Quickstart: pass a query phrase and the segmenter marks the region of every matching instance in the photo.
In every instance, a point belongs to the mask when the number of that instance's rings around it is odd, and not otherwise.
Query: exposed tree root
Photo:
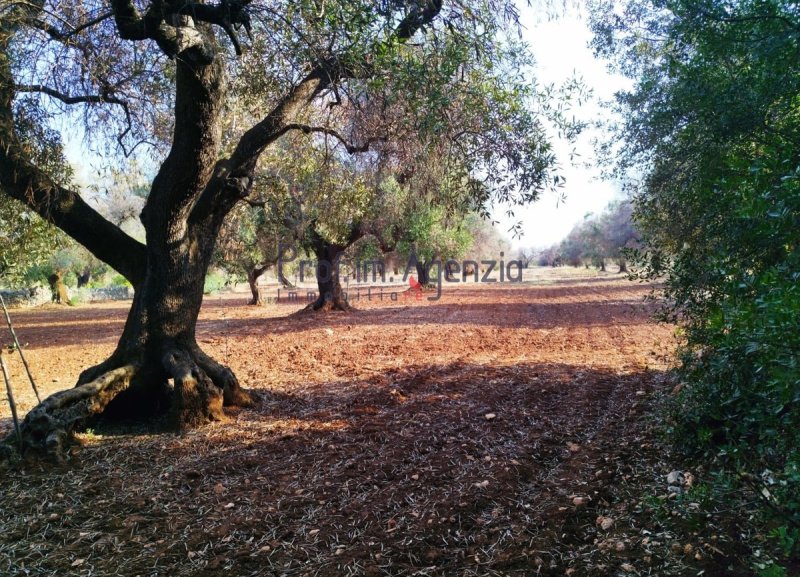
[[[225,417],[223,410],[223,397],[222,390],[215,385],[210,377],[199,367],[188,353],[179,349],[170,349],[164,355],[162,359],[165,368],[174,380],[175,387],[171,408],[173,422],[181,429],[199,426],[208,422],[223,421]]]
[[[191,351],[198,365],[210,378],[214,384],[222,390],[223,394],[223,402],[225,406],[247,407],[252,406],[254,402],[252,396],[241,387],[234,373],[230,368],[219,363],[212,358],[195,345]]]
[[[63,461],[76,433],[90,426],[92,419],[102,416],[109,419],[158,412],[169,406],[168,419],[175,429],[182,430],[224,420],[223,406],[249,406],[254,403],[250,394],[243,390],[232,370],[212,359],[196,345],[182,346],[172,344],[165,348],[160,360],[152,359],[150,363],[131,363],[120,366],[117,353],[102,363],[83,372],[76,387],[53,394],[29,412],[21,424],[23,455],[48,458],[59,462]],[[16,434],[12,434],[0,444],[0,457],[12,454],[17,444]],[[170,377],[174,383],[174,389],[170,392],[166,385]]]
[[[74,438],[74,433],[84,427],[89,420],[101,414],[112,400],[121,392],[128,388],[138,369],[137,365],[126,365],[109,371],[92,381],[54,394],[43,401],[28,413],[20,425],[23,443],[22,450],[24,455],[29,452],[42,456],[48,456],[58,461],[62,460],[70,443]],[[17,441],[13,435],[3,442],[9,444]]]

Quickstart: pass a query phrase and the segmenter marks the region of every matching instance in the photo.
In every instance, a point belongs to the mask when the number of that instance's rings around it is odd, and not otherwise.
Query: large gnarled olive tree
[[[220,2],[153,0],[13,0],[0,7],[0,189],[45,217],[127,278],[135,288],[135,297],[117,348],[107,360],[81,373],[76,388],[55,394],[30,412],[23,425],[26,447],[58,452],[73,430],[125,393],[127,406],[169,406],[175,425],[184,428],[223,418],[222,405],[246,405],[252,401],[231,370],[206,355],[196,343],[195,326],[202,300],[204,278],[222,220],[237,203],[250,195],[259,156],[289,131],[320,132],[344,141],[349,135],[331,124],[308,126],[306,109],[362,101],[374,85],[399,97],[410,76],[421,81],[404,54],[409,41],[436,44],[437,30],[458,31],[462,59],[476,58],[503,21],[515,16],[512,3],[429,0],[394,2],[338,1],[224,0]],[[106,147],[111,159],[159,143],[167,143],[149,193],[141,218],[147,242],[138,242],[102,216],[73,189],[52,177],[21,142],[19,118],[33,114],[54,126],[74,118],[76,106],[85,119],[88,140]],[[221,134],[228,96],[234,92],[259,103],[260,119],[238,135],[231,149],[222,146]],[[238,34],[244,28],[252,45],[243,51]],[[347,143],[349,151],[364,148],[360,143]],[[120,146],[109,146],[113,135]]]

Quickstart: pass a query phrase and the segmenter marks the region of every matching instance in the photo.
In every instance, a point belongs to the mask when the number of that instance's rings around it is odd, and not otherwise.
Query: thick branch
[[[56,184],[48,177],[30,164],[22,164],[8,154],[8,146],[0,134],[0,185],[8,195],[23,203],[88,249],[95,256],[108,264],[137,287],[143,279],[146,265],[145,246],[134,239],[104,218],[81,198],[78,194]]]
[[[230,160],[229,169],[234,173],[247,165],[253,165],[263,149],[289,130],[286,125],[292,118],[290,113],[300,105],[308,103],[326,88],[346,78],[357,75],[353,66],[344,66],[339,58],[332,58],[318,64],[283,101],[261,121],[245,133],[241,138]],[[404,42],[411,38],[416,32],[433,21],[441,11],[443,0],[426,0],[405,17],[384,42],[387,47],[397,42]],[[366,70],[370,69],[369,63],[365,61],[362,66]],[[297,129],[303,125],[294,125]]]
[[[196,49],[195,57],[204,64],[210,64],[215,56],[213,47],[199,30],[194,27],[195,21],[218,25],[224,30],[230,39],[237,54],[243,53],[234,29],[244,27],[247,33],[251,35],[251,24],[246,9],[251,0],[240,0],[224,1],[217,5],[206,5],[198,3],[170,3],[154,2],[143,17],[131,0],[110,0],[116,24],[121,37],[128,40],[138,40],[151,39],[157,42],[159,46],[169,57],[173,58],[191,49]],[[186,22],[179,25],[168,24],[164,19],[170,16],[186,16]]]

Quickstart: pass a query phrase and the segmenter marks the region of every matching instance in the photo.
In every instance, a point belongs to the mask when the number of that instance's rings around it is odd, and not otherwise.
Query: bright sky
[[[621,196],[615,183],[600,181],[600,169],[592,166],[595,156],[591,139],[602,135],[591,128],[581,136],[575,148],[580,155],[572,165],[569,160],[570,146],[562,142],[555,146],[562,167],[561,173],[567,180],[562,192],[566,195],[566,202],[559,203],[559,194],[546,192],[539,201],[526,207],[516,208],[513,219],[505,216],[503,207],[497,207],[493,215],[501,231],[506,231],[516,220],[523,223],[524,237],[512,240],[513,247],[528,246],[544,247],[560,241],[588,212],[599,212],[612,200]],[[537,63],[535,72],[538,84],[560,84],[577,73],[593,91],[596,102],[591,102],[574,111],[577,118],[592,121],[608,115],[597,102],[610,99],[615,92],[629,85],[627,79],[609,73],[604,62],[597,60],[588,46],[592,36],[584,9],[572,8],[564,15],[554,20],[539,17],[533,8],[523,5],[521,9],[524,36],[532,47]]]

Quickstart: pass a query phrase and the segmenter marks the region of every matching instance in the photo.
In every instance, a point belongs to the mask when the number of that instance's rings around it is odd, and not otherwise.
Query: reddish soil
[[[651,516],[645,502],[628,499],[633,484],[663,485],[649,419],[649,404],[664,391],[666,362],[674,347],[673,328],[652,323],[645,288],[611,276],[517,285],[467,286],[446,290],[440,301],[358,301],[356,313],[289,315],[302,305],[245,306],[245,295],[206,299],[198,328],[199,340],[209,353],[230,365],[261,401],[254,409],[230,411],[228,421],[179,436],[128,430],[94,430],[80,436],[83,443],[64,470],[35,466],[3,471],[0,486],[0,574],[5,575],[460,575],[540,575],[684,574],[694,557],[669,553],[672,536]],[[125,319],[126,302],[70,308],[53,306],[11,312],[39,386],[47,394],[71,385],[81,369],[104,358],[112,349]],[[17,400],[23,413],[34,405],[15,353],[10,357]],[[613,528],[598,527],[598,515],[615,519]],[[3,427],[11,427],[6,404],[0,411]],[[698,541],[699,560],[712,555]]]

